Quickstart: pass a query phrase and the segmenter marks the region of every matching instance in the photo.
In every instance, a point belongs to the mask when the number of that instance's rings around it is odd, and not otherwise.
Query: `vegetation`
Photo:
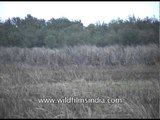
[[[82,65],[78,66],[74,65],[64,66],[33,66],[25,64],[8,64],[4,65],[0,64],[0,76],[1,74],[0,83],[0,103],[1,107],[0,114],[0,118],[159,118],[159,77],[158,66],[148,66],[144,65],[132,66],[90,66]],[[84,98],[88,98],[95,99],[99,97],[101,99],[122,99],[122,103],[56,103],[50,102],[50,99],[59,99],[65,97],[76,97],[80,99]],[[44,98],[46,102],[40,102],[38,101]]]
[[[128,20],[120,20],[122,19],[113,20],[107,24],[108,23],[103,23],[91,24],[85,27],[80,20],[71,21],[66,18],[62,18],[56,19],[53,18],[47,21],[43,19],[37,19],[29,14],[23,19],[18,17],[14,17],[3,22],[0,19],[0,46],[13,47],[15,46],[20,47],[43,47],[56,48],[69,46],[86,45],[92,45],[104,47],[105,46],[118,44],[127,46],[125,45],[133,46],[138,45],[157,44],[158,46],[159,40],[159,21],[155,18],[151,18],[147,17],[143,19],[135,18],[133,14],[133,16],[128,17]]]
[[[31,48],[5,47],[0,47],[0,58],[1,56],[0,63],[2,64],[9,63],[13,64],[14,63],[18,63],[34,65],[57,65],[61,66],[66,65],[73,65],[71,64],[78,65],[99,65],[103,66],[108,65],[136,65],[141,64],[150,65],[154,65],[160,62],[160,59],[159,48],[156,44],[151,44],[147,46],[142,46],[130,47],[118,46],[118,45],[106,47],[87,46],[85,45],[81,46],[67,47],[59,49],[38,48],[34,48],[30,49]]]
[[[35,48],[5,48],[1,47],[0,52],[0,95],[0,118],[159,118],[159,60],[158,47],[154,44],[149,46],[125,47],[113,46],[101,48],[97,48],[96,46],[83,46],[59,49]],[[72,97],[82,99],[98,99],[120,99],[123,101],[119,103],[53,103],[52,99],[64,99],[64,97],[68,98]]]
[[[70,21],[66,18],[52,19],[48,21],[42,19],[38,19],[28,14],[23,20],[17,17],[9,19],[4,22],[0,21],[0,106],[0,118],[84,118],[159,118],[160,114],[159,109],[159,105],[160,101],[159,96],[160,91],[159,80],[160,59],[159,46],[159,21],[154,18],[137,19],[133,16],[124,21],[120,19],[114,20],[107,24],[91,24],[85,27],[80,21]],[[79,103],[75,102],[67,103],[62,103],[54,102],[54,100],[62,99],[69,98],[87,99],[91,100],[96,99],[112,100],[112,103],[96,102]],[[120,100],[120,102],[115,101]]]

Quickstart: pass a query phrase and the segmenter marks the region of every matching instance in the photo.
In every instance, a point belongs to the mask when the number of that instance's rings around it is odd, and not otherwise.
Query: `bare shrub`
[[[38,48],[33,48],[31,49],[27,48],[23,48],[13,47],[7,48],[1,47],[0,50],[0,63],[25,63],[35,65],[67,65],[74,64],[78,65],[82,64],[87,65],[118,65],[139,64],[145,64],[150,65],[158,63],[160,60],[159,47],[154,44],[146,46],[138,46],[134,47],[128,46],[127,47],[115,45],[116,46],[109,46],[102,48],[103,47],[89,46],[85,45],[81,46],[67,47],[59,49]]]

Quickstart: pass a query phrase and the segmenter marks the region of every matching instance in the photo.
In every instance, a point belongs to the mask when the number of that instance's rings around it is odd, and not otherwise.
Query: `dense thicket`
[[[108,23],[103,23],[91,24],[85,27],[82,23],[81,20],[71,21],[66,18],[62,18],[56,19],[53,18],[47,21],[43,19],[38,19],[29,14],[23,19],[16,17],[7,19],[4,23],[0,19],[0,46],[11,47],[9,46],[26,47],[43,47],[56,48],[68,46],[81,45],[94,45],[103,47],[104,46],[117,44],[122,45],[128,45],[132,46],[137,45],[144,45],[153,43],[158,45],[159,41],[159,21],[155,18],[151,18],[147,17],[143,19],[135,18],[134,15],[127,18],[127,20],[120,20],[122,19],[113,20],[107,24]]]
[[[67,47],[60,49],[36,48],[38,47],[30,48],[9,47],[0,47],[0,64],[11,64],[18,63],[22,64],[39,65],[54,65],[58,66],[71,65],[91,65],[95,66],[116,65],[138,65],[142,64],[147,65],[153,65],[157,64],[157,66],[160,62],[160,58],[159,49],[157,45],[151,44],[153,45],[141,45],[134,47],[129,46],[125,47],[124,47],[117,45],[110,46],[104,47],[89,46],[83,45],[84,46]]]

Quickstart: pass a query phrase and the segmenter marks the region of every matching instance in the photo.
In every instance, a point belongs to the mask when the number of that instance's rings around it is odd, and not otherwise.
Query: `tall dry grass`
[[[152,65],[157,63],[158,62],[159,64],[160,58],[159,48],[157,45],[151,44],[153,45],[143,46],[130,47],[118,46],[119,45],[104,47],[104,48],[93,46],[83,46],[67,47],[60,49],[37,48],[31,48],[33,49],[25,48],[19,48],[15,47],[7,48],[1,47],[0,50],[0,63],[4,64],[5,63],[23,63],[39,65],[69,65],[73,64],[80,65],[78,64],[91,65],[122,65],[141,64]]]
[[[94,82],[76,81],[71,83],[63,82],[65,83],[48,84],[50,83],[31,85],[11,86],[5,87],[1,87],[0,96],[0,103],[1,107],[0,114],[0,118],[158,118],[159,110],[159,103],[158,92],[156,86],[151,81],[143,82],[136,82],[132,81],[128,82],[120,82],[122,81],[116,82],[111,81],[99,82],[100,81]],[[49,99],[56,99],[63,98],[66,97],[76,97],[80,99],[85,98],[92,98],[96,99],[97,98],[106,99],[110,98],[111,99],[122,99],[122,103],[62,103],[42,102],[38,102],[42,99],[47,99],[49,102]]]
[[[78,65],[56,66],[35,66],[24,64],[0,64],[0,118],[158,118],[159,110],[159,86],[158,84],[159,80],[159,76],[158,69],[155,65],[151,66],[142,65],[134,66],[89,66],[84,65],[76,66]],[[39,100],[43,99],[47,99],[47,101],[50,99],[56,99],[63,98],[66,97],[77,97],[81,99],[84,98],[94,98],[109,99],[107,98],[116,99],[121,99],[124,101],[121,103],[105,103],[107,104],[99,103],[57,103],[57,104],[50,102],[39,102]]]
[[[31,49],[27,48],[0,48],[0,118],[159,118],[159,93],[160,89],[159,82],[159,48],[155,45],[150,45],[148,46],[126,47],[114,46],[99,48],[95,46],[86,46],[68,47],[60,49],[34,48]],[[123,100],[123,102],[118,104],[114,103],[113,104],[91,103],[63,103],[55,104],[48,101],[50,99],[54,99],[65,98],[63,97],[93,98],[97,98],[97,97],[106,99],[111,98],[118,98]],[[46,102],[38,102],[42,99],[47,99]]]

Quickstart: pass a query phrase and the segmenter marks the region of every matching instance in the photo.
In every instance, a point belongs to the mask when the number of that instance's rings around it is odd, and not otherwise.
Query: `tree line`
[[[145,45],[150,44],[159,44],[159,21],[155,17],[151,18],[147,17],[143,19],[137,18],[133,15],[134,16],[129,16],[127,20],[123,20],[119,18],[117,20],[113,20],[108,23],[103,23],[89,24],[88,26],[84,26],[81,20],[70,21],[66,18],[61,18],[55,19],[53,18],[47,21],[43,19],[39,19],[29,14],[23,19],[18,17],[9,18],[3,22],[4,21],[0,20],[0,46],[9,47],[14,47],[12,46],[21,47],[29,47],[27,48],[35,47],[39,47],[58,48],[67,46],[88,45],[93,45],[102,47],[110,45],[115,45],[115,44],[127,46]]]

